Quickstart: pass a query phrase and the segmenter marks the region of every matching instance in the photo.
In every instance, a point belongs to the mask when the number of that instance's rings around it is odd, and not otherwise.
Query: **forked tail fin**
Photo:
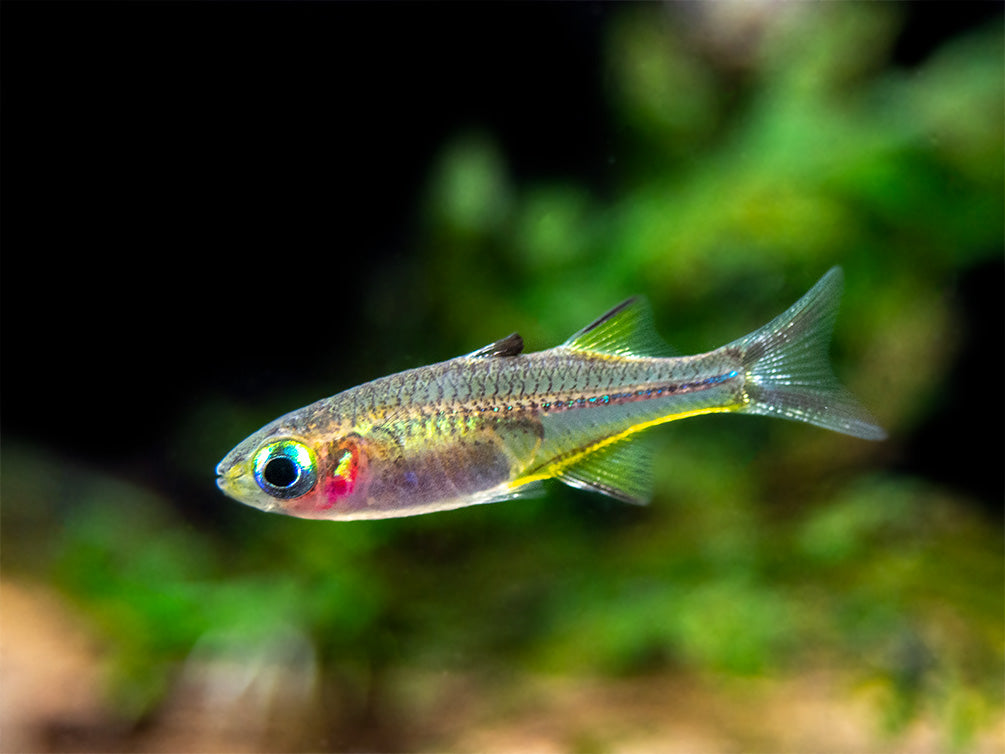
[[[745,391],[749,401],[743,411],[800,421],[869,440],[883,440],[886,434],[869,413],[837,380],[830,367],[828,352],[844,275],[839,267],[834,267],[807,293],[785,312],[760,329],[726,346],[739,352],[746,371]]]

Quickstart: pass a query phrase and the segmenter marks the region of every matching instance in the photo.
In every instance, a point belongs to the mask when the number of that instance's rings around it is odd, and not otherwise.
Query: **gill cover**
[[[350,436],[334,444],[330,450],[330,473],[325,480],[323,497],[325,501],[322,507],[331,508],[340,500],[354,491],[363,461],[358,441],[358,436]]]

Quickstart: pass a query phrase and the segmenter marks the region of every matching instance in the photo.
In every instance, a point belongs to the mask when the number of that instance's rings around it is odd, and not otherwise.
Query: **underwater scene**
[[[1005,335],[1005,54],[1000,4],[727,2],[618,4],[27,4],[0,4],[3,291],[0,476],[0,752],[519,752],[555,754],[773,751],[1001,752],[1005,747],[1005,436],[1002,382]]]

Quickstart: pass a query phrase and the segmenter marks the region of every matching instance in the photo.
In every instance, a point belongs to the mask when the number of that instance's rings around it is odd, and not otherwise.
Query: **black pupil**
[[[284,456],[278,456],[271,459],[266,463],[264,471],[264,480],[274,487],[288,487],[296,481],[299,475],[298,468],[292,459]]]

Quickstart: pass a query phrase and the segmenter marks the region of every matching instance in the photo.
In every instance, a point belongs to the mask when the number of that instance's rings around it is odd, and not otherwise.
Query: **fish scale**
[[[516,333],[462,357],[380,378],[278,418],[239,444],[218,464],[218,485],[227,495],[263,510],[310,518],[343,520],[405,516],[509,499],[535,492],[542,480],[553,479],[631,502],[646,502],[651,494],[651,464],[646,446],[634,440],[640,432],[669,421],[717,412],[753,413],[801,421],[868,440],[881,440],[885,433],[833,376],[826,356],[841,288],[842,272],[835,267],[786,312],[755,332],[716,350],[693,356],[671,357],[655,332],[647,302],[639,298],[627,300],[553,349],[523,355],[521,338]]]

